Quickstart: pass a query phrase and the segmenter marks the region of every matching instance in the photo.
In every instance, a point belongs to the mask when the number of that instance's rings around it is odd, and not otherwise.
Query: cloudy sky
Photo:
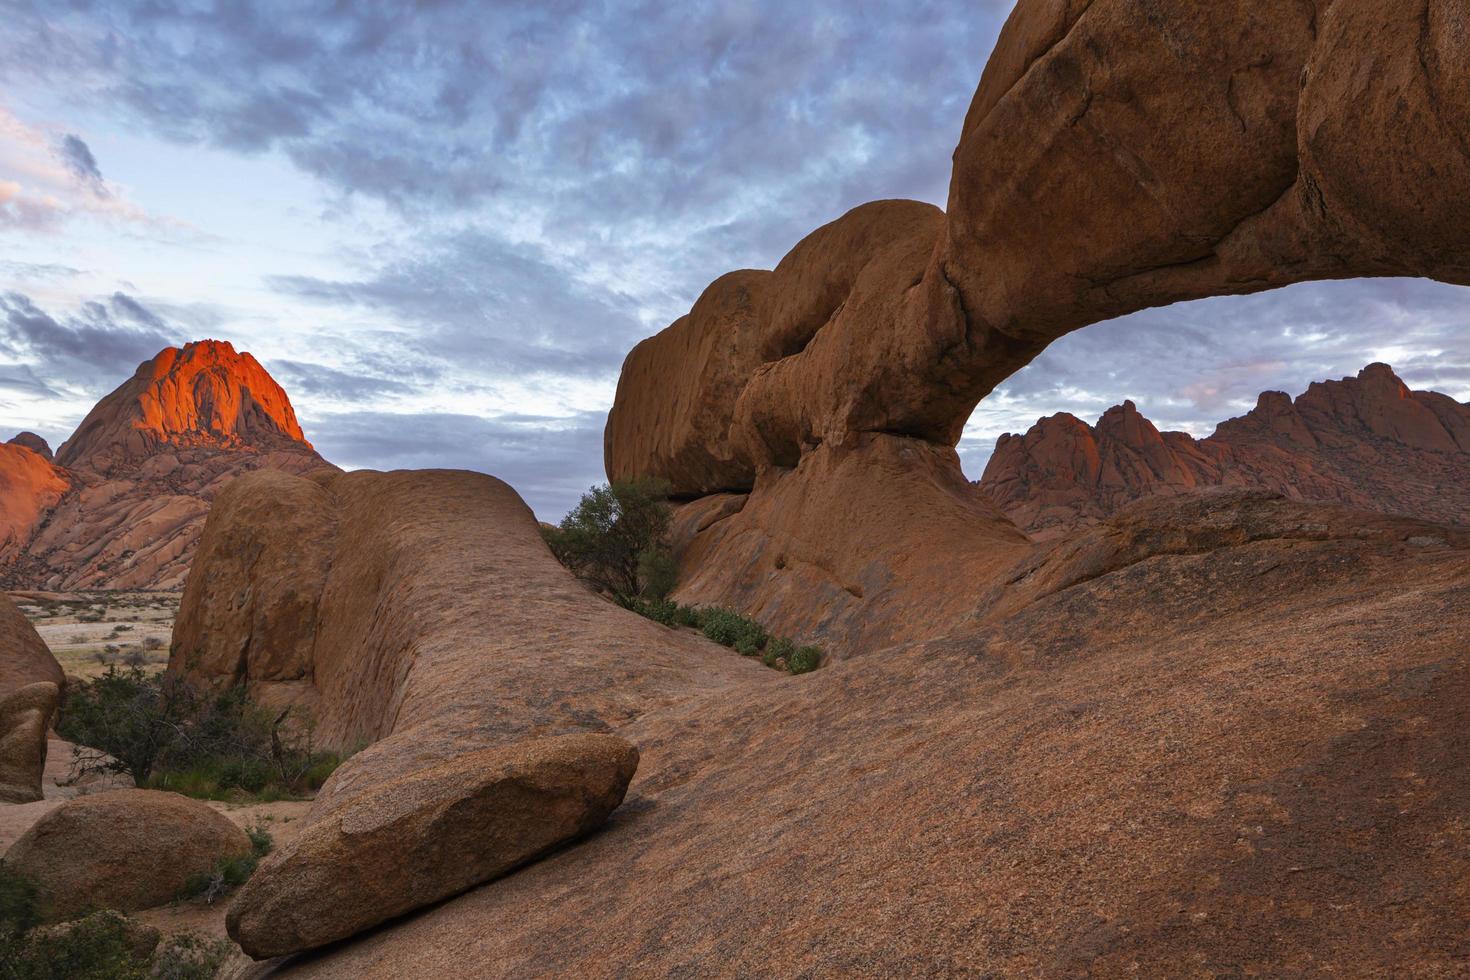
[[[213,336],[254,352],[288,390],[308,435],[328,459],[350,467],[468,466],[509,479],[545,519],[555,519],[601,474],[601,430],[624,352],[683,313],[711,279],[736,267],[770,268],[806,232],[871,198],[911,197],[943,204],[959,125],[1009,0],[716,0],[679,3],[605,0],[118,2],[0,0],[0,430],[34,429],[59,443],[98,398],[164,345]],[[1138,314],[1066,338],[979,407],[961,446],[970,475],[978,477],[996,437],[1064,409],[1089,420],[1128,396],[1161,425],[1207,434],[1217,421],[1248,409],[1262,388],[1291,390],[1386,359],[1412,384],[1470,398],[1470,291],[1421,281],[1312,284],[1258,297],[1206,301]]]

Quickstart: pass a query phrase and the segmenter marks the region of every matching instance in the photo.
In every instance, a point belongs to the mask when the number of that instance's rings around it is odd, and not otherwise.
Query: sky
[[[602,428],[625,352],[687,311],[707,283],[732,268],[770,268],[805,234],[868,199],[904,197],[945,204],[952,153],[967,106],[1010,4],[1007,0],[718,0],[714,2],[289,0],[278,3],[0,1],[0,436],[31,428],[58,445],[97,400],[164,346],[212,336],[254,353],[289,393],[305,432],[325,457],[348,468],[461,467],[493,473],[514,485],[543,519],[556,520],[602,475]],[[1412,385],[1470,399],[1470,290],[1418,280],[1307,284],[1263,295],[1186,303],[1092,326],[1058,342],[979,405],[959,448],[968,474],[978,479],[997,436],[1063,410],[1089,421],[1128,397],[1161,426],[1207,435],[1218,421],[1247,411],[1265,388],[1293,392],[1384,359]]]

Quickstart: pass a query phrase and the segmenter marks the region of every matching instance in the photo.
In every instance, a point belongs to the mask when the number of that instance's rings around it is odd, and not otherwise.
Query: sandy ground
[[[180,597],[177,592],[85,592],[73,593],[11,592],[11,596],[34,625],[67,674],[87,678],[98,676],[111,664],[137,664],[151,670],[161,670],[167,663],[170,639]]]

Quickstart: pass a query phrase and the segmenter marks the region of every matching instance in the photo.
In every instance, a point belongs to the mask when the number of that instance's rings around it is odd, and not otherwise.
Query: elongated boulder
[[[45,643],[16,603],[7,596],[0,594],[0,698],[28,685],[43,681],[51,682],[59,688],[64,686],[64,673]]]
[[[230,936],[250,955],[258,959],[289,954],[343,939],[502,875],[553,848],[597,828],[621,802],[638,763],[638,751],[625,740],[610,735],[580,734],[541,739],[467,754],[376,787],[312,815],[313,825],[268,858],[233,901],[226,920]]]
[[[59,701],[59,689],[54,683],[42,681],[21,688],[0,699],[0,803],[28,803],[43,800],[42,781],[47,754],[47,733]]]
[[[181,892],[191,876],[211,870],[220,859],[250,853],[251,843],[244,831],[209,806],[173,793],[130,789],[73,798],[40,819],[6,852],[5,863],[37,884],[47,921],[66,920],[93,909],[110,908],[128,912],[166,904]]]

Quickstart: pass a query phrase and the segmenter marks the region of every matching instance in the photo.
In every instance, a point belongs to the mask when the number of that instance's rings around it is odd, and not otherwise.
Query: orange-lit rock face
[[[1248,293],[1311,279],[1404,274],[1470,284],[1470,159],[1463,140],[1470,123],[1470,24],[1464,0],[1415,4],[1186,0],[1020,0],[1003,31],[960,132],[946,215],[912,202],[866,204],[808,237],[771,274],[745,273],[758,293],[736,316],[687,318],[631,352],[606,432],[609,477],[662,476],[684,497],[761,488],[762,473],[795,471],[813,453],[872,444],[870,436],[910,438],[952,448],[978,401],[1055,340],[1078,328],[1144,308],[1213,295]],[[796,288],[790,305],[765,299],[784,272]],[[724,533],[744,534],[749,519],[735,515]],[[919,544],[894,538],[883,551],[904,551]],[[1419,425],[1395,414],[1381,425]]]
[[[188,344],[182,349],[169,348],[141,365],[133,377],[99,403],[57,453],[58,462],[67,467],[105,473],[153,454],[162,445],[221,448],[309,448],[286,394],[250,353],[237,353],[229,342],[207,340]]]
[[[181,588],[211,501],[218,490],[240,473],[267,467],[301,474],[327,465],[305,439],[285,392],[249,353],[237,353],[228,342],[203,341],[162,351],[92,409],[75,434],[58,449],[55,465],[33,452],[21,438],[0,447],[0,581],[13,588]]]
[[[1131,502],[1157,493],[1177,493],[1215,485],[1265,489],[1296,499],[1341,503],[1361,509],[1459,523],[1470,509],[1470,485],[1462,478],[1470,468],[1470,408],[1436,392],[1411,392],[1386,364],[1373,364],[1353,378],[1315,384],[1294,401],[1281,392],[1264,392],[1252,412],[1221,424],[1214,435],[1199,441],[1181,432],[1160,432],[1129,403],[1107,411],[1095,429],[1065,413],[1041,420],[1023,436],[1002,436],[978,486],[1018,525],[1036,537],[1048,538],[1105,518]]]

